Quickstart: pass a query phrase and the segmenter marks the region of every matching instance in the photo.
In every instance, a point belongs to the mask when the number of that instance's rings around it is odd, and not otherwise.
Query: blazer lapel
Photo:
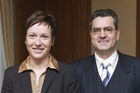
[[[48,92],[49,87],[55,78],[58,72],[59,71],[57,71],[54,69],[52,69],[48,68],[46,72],[46,74],[42,88],[42,92],[40,93],[46,93],[47,90]]]
[[[21,88],[22,89],[24,90],[20,90],[21,92],[22,93],[32,93],[32,90],[30,76],[30,71],[25,71],[27,72],[23,72],[18,74],[19,76],[19,80]]]

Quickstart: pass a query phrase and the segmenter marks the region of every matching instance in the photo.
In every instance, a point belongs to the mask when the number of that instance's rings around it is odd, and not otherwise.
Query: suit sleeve
[[[12,82],[10,76],[13,75],[9,72],[8,68],[5,72],[3,82],[1,93],[13,93],[12,90]]]
[[[78,80],[77,75],[74,70],[73,72],[70,77],[71,77],[71,81],[70,79],[69,84],[68,93],[80,93],[79,81]]]

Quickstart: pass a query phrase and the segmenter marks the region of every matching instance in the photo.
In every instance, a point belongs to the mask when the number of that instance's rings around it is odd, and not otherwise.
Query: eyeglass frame
[[[94,28],[90,31],[97,35],[101,33],[102,29],[106,34],[112,34],[114,30],[118,31],[114,28],[116,27],[104,27],[104,28],[92,27]]]

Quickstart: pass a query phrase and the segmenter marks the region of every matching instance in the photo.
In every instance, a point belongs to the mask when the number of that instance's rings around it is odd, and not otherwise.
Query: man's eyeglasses
[[[102,28],[93,28],[92,31],[94,34],[100,34],[103,29],[104,33],[108,34],[112,34],[113,30],[115,30],[115,28],[111,27],[106,27]]]

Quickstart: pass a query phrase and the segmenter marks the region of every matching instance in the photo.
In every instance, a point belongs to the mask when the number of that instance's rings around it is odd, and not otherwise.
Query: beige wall
[[[121,32],[120,40],[118,41],[117,48],[122,52],[126,54],[133,55],[131,56],[136,56],[136,0],[92,0],[92,8],[91,10],[93,11],[97,9],[108,8],[110,8],[116,11],[118,15],[119,23],[119,28]],[[92,48],[92,54],[94,50]]]

